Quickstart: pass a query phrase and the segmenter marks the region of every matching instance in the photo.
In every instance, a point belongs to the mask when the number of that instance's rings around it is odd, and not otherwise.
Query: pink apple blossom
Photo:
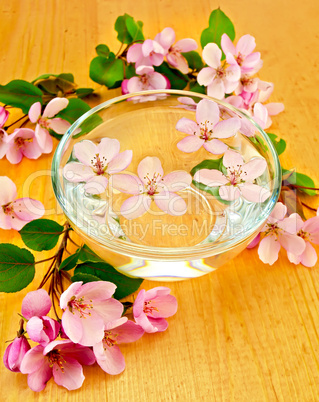
[[[69,127],[70,127],[70,123],[65,120],[61,118],[54,118],[59,112],[67,107],[69,102],[67,98],[53,98],[47,105],[44,110],[43,114],[41,116],[41,103],[37,102],[32,105],[29,110],[29,118],[32,123],[37,123],[35,130],[35,136],[41,149],[43,153],[51,153],[53,146],[53,142],[48,130],[50,129],[59,134],[64,134]]]
[[[91,194],[99,194],[105,191],[109,180],[109,176],[115,173],[117,173],[127,168],[132,159],[132,150],[127,150],[120,153],[120,142],[116,139],[104,137],[98,145],[88,140],[84,140],[75,144],[73,151],[74,156],[80,161],[78,162],[70,162],[66,164],[63,170],[63,174],[66,179],[72,182],[86,182],[84,187],[85,191]]]
[[[34,316],[27,322],[26,326],[26,330],[31,340],[39,343],[44,346],[50,342],[56,339],[59,333],[60,329],[60,324],[55,320],[51,318],[46,316],[40,317]]]
[[[162,64],[165,52],[162,46],[155,40],[147,39],[142,44],[138,43],[133,45],[128,49],[127,56],[127,61],[130,63],[136,63],[135,66],[136,68],[140,66],[154,66],[152,65],[158,66]]]
[[[220,111],[218,106],[215,102],[204,99],[198,103],[196,111],[196,122],[187,118],[181,118],[176,125],[176,129],[188,135],[176,145],[181,151],[189,153],[196,151],[202,146],[209,152],[213,154],[223,154],[229,147],[223,142],[220,140],[234,136],[240,127],[240,120],[236,117],[220,121]]]
[[[19,128],[14,130],[12,134],[8,136],[7,141],[6,159],[12,164],[16,164],[20,162],[24,156],[30,159],[38,159],[42,153],[42,150],[37,141],[34,131],[28,128]]]
[[[298,214],[296,217],[297,221],[297,234],[300,238],[304,239],[306,245],[303,254],[297,255],[292,251],[287,253],[289,261],[295,264],[301,264],[307,267],[311,267],[315,265],[317,261],[317,254],[314,248],[310,243],[319,244],[319,216],[313,217],[303,222],[301,218]]]
[[[263,239],[260,242],[258,250],[258,255],[262,262],[272,265],[278,258],[278,256],[281,246],[285,248],[289,252],[293,252],[297,255],[300,255],[304,252],[306,245],[304,240],[296,235],[298,228],[298,221],[295,213],[285,219],[287,212],[287,207],[279,201],[274,208],[262,230]]]
[[[39,290],[28,292],[24,298],[22,302],[21,312],[24,318],[28,320],[35,316],[37,317],[46,316],[49,312],[51,308],[52,304],[50,297],[47,292],[43,289],[37,289]]]
[[[16,186],[12,180],[5,176],[0,176],[0,186],[1,190],[0,195],[0,228],[5,229],[10,229],[21,230],[24,225],[33,220],[41,218],[44,213],[44,207],[41,202],[30,198],[22,198],[16,199],[17,195],[17,191]]]
[[[82,365],[92,365],[95,361],[95,356],[90,348],[75,344],[68,340],[59,340],[51,342],[44,347],[41,345],[37,345],[26,353],[21,364],[20,369],[23,374],[28,374],[28,384],[31,389],[38,392],[43,390],[52,376],[57,384],[71,390],[77,389],[81,387],[85,378],[83,374]]]
[[[174,46],[175,38],[175,31],[171,28],[168,27],[163,29],[163,31],[156,35],[155,39],[162,47],[164,49],[166,58],[168,63],[179,70],[184,74],[187,74],[189,69],[187,60],[185,58],[182,54],[197,49],[198,46],[195,40],[188,38],[177,41]]]
[[[11,371],[16,372],[20,372],[20,366],[23,359],[28,350],[31,348],[28,341],[24,335],[19,335],[21,336],[16,337],[13,342],[9,344],[4,353],[3,360],[5,367]]]
[[[219,195],[223,200],[232,201],[237,199],[242,195],[247,201],[254,202],[262,202],[269,198],[270,194],[269,190],[261,186],[253,183],[254,181],[264,173],[267,167],[267,163],[265,159],[257,157],[252,159],[248,162],[244,163],[243,157],[237,152],[231,150],[227,150],[223,158],[223,164],[227,170],[227,174],[224,175],[221,171],[214,169],[202,169],[197,171],[194,176],[194,180],[211,187],[219,187]]]
[[[147,291],[143,289],[139,292],[133,305],[133,315],[136,322],[148,333],[161,332],[166,330],[168,326],[168,322],[164,319],[175,314],[177,310],[177,301],[175,297],[170,294],[170,288],[160,286]]]
[[[0,129],[0,159],[2,159],[5,155],[9,147],[8,141],[9,137],[5,130],[4,131],[1,127]]]
[[[202,57],[209,67],[204,67],[199,73],[197,79],[198,83],[207,87],[207,94],[218,99],[223,99],[225,94],[228,94],[234,91],[238,84],[241,74],[241,70],[238,64],[230,64],[228,60],[228,54],[226,54],[226,61],[221,62],[222,52],[215,43],[209,43],[203,48]]]
[[[125,94],[148,90],[165,89],[170,89],[170,83],[168,79],[163,75],[157,72],[155,72],[153,66],[141,66],[136,69],[137,76],[132,77],[122,82],[122,93]],[[162,97],[166,97],[166,94],[154,94],[152,95],[136,96],[133,98],[129,98],[136,102],[143,102],[155,100]]]
[[[2,128],[6,122],[9,116],[9,113],[4,107],[0,106],[0,128]]]
[[[112,297],[116,287],[113,283],[105,281],[96,281],[82,285],[82,282],[75,282],[60,296],[60,306],[63,311],[62,320],[62,325],[65,333],[74,343],[78,343],[87,346],[92,346],[99,342],[101,342],[104,336],[104,329],[105,325],[120,318],[123,311],[123,305]]]
[[[171,215],[183,215],[186,211],[187,205],[181,196],[175,193],[189,187],[192,180],[191,175],[184,171],[174,171],[164,176],[163,169],[160,160],[156,157],[147,156],[138,164],[138,177],[127,174],[123,174],[113,175],[112,182],[112,186],[116,189],[124,193],[133,194],[133,196],[124,201],[121,207],[121,214],[128,219],[133,219],[142,215],[148,211],[153,200],[162,211]]]
[[[125,316],[115,322],[111,322],[105,326],[104,337],[102,341],[93,346],[93,350],[98,364],[107,373],[114,375],[121,373],[125,367],[125,361],[118,345],[124,343],[129,343],[137,340],[145,333],[141,326],[137,325],[135,322],[129,321]]]
[[[221,40],[221,47],[223,51],[227,57],[227,61],[231,64],[237,63],[241,70],[242,74],[249,74],[251,75],[257,72],[262,66],[262,62],[260,59],[260,52],[254,52],[256,45],[254,36],[249,35],[245,35],[240,38],[236,46],[231,41],[227,34],[223,34]]]

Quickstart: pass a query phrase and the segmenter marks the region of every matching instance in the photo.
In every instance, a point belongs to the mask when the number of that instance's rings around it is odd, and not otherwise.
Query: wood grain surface
[[[126,361],[126,370],[119,376],[110,376],[95,366],[84,368],[86,379],[81,390],[69,392],[51,381],[40,395],[28,389],[26,376],[9,372],[1,364],[0,389],[2,401],[84,401],[88,402],[195,401],[319,401],[319,395],[319,266],[310,269],[290,264],[284,252],[280,256],[280,260],[272,266],[262,264],[255,249],[242,254],[215,272],[202,278],[169,284],[180,305],[177,314],[169,320],[169,329],[164,333],[144,336],[140,341],[122,348]],[[119,47],[113,26],[117,16],[127,13],[144,22],[144,34],[151,38],[168,25],[176,30],[178,38],[191,37],[199,42],[201,31],[208,26],[209,13],[219,6],[235,23],[237,38],[246,33],[254,35],[264,63],[259,77],[276,83],[272,101],[284,102],[286,111],[274,119],[272,131],[288,141],[288,148],[282,160],[285,167],[309,174],[319,183],[318,163],[319,101],[319,64],[318,1],[280,0],[240,0],[157,0],[90,0],[1,0],[0,47],[0,84],[19,78],[30,80],[43,73],[73,72],[78,85],[98,88],[99,96],[91,102],[98,103],[119,93],[102,89],[90,81],[88,71],[97,43],[107,43],[113,51]],[[14,180],[22,197],[30,186],[30,195],[42,201],[52,215],[59,212],[59,221],[63,222],[61,211],[57,211],[48,171],[50,167],[52,155],[44,155],[36,161],[25,159],[17,166],[10,165],[6,160],[0,160],[0,174],[8,176]],[[6,347],[5,341],[13,338],[18,328],[21,301],[26,292],[36,288],[34,284],[17,294],[0,294],[0,323],[1,357]],[[22,245],[19,234],[12,231],[0,230],[0,241]],[[37,265],[37,281],[45,269],[45,265]],[[143,288],[153,288],[154,283],[144,281]],[[318,206],[319,198],[312,200],[313,206]]]

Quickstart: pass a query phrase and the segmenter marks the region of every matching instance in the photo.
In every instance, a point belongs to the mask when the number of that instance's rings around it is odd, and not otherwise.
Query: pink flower
[[[49,313],[51,308],[52,304],[51,300],[47,292],[43,289],[37,289],[39,290],[28,292],[24,298],[22,302],[21,312],[24,318],[28,320],[35,316],[38,317],[44,316]]]
[[[0,106],[0,128],[2,128],[6,122],[9,116],[9,113],[4,107]]]
[[[26,326],[26,330],[31,340],[39,343],[44,346],[50,342],[56,339],[59,333],[60,329],[60,324],[55,320],[51,318],[46,316],[40,317],[34,316],[27,322]]]
[[[8,141],[9,137],[7,133],[1,127],[0,130],[0,159],[2,159],[5,155],[9,147]]]
[[[168,79],[161,74],[157,72],[155,72],[153,66],[141,66],[136,68],[136,73],[140,76],[135,76],[123,81],[122,88],[122,93],[132,93],[147,90],[162,89],[166,89],[170,87]],[[153,95],[137,97],[131,98],[135,101],[143,102],[151,100],[155,100],[159,97],[158,93]],[[161,96],[166,96],[165,94]]]
[[[20,372],[20,366],[23,359],[28,350],[31,348],[27,340],[24,335],[15,338],[13,342],[9,344],[9,345],[6,349],[3,357],[3,361],[6,368],[14,372]]]
[[[242,74],[249,74],[251,75],[257,72],[262,66],[262,62],[260,59],[260,52],[253,52],[256,46],[255,39],[252,35],[245,35],[240,38],[236,46],[231,41],[227,34],[223,34],[221,40],[221,45],[223,52],[227,55],[227,59],[228,63],[232,64],[236,63],[241,69]]]
[[[42,153],[42,151],[38,143],[33,130],[26,128],[18,128],[8,137],[7,142],[7,146],[6,157],[11,164],[16,164],[20,162],[24,156],[30,159],[38,159]]]
[[[221,62],[222,52],[215,43],[209,43],[203,48],[202,57],[209,67],[204,67],[199,73],[197,79],[198,83],[207,87],[207,94],[218,99],[223,99],[225,94],[233,92],[238,85],[241,74],[241,70],[238,64],[231,64],[228,60],[228,53],[226,56],[226,61]]]
[[[55,118],[53,117],[62,110],[66,108],[69,102],[67,98],[53,98],[47,105],[44,110],[43,115],[41,115],[41,103],[37,102],[32,105],[29,110],[29,118],[32,123],[37,123],[35,130],[35,136],[41,149],[43,153],[51,153],[53,146],[53,142],[48,130],[50,129],[54,131],[59,134],[64,134],[69,127],[70,127],[70,123],[61,118]]]
[[[262,230],[264,236],[259,245],[258,254],[262,262],[272,265],[278,258],[279,251],[282,245],[288,252],[293,252],[297,255],[301,255],[304,251],[306,246],[304,240],[296,235],[298,228],[298,223],[296,214],[292,214],[289,218],[285,218],[287,211],[287,207],[279,201],[270,215],[266,224]]]
[[[162,47],[164,49],[166,58],[168,63],[179,70],[184,74],[187,74],[189,69],[187,60],[185,58],[181,53],[185,53],[197,49],[197,44],[195,40],[189,38],[180,40],[174,45],[173,44],[175,41],[175,33],[173,29],[168,27],[166,28],[160,33],[156,35],[155,39]]]
[[[258,87],[259,79],[255,77],[254,79],[253,77],[246,75],[244,75],[240,78],[239,83],[235,90],[235,95],[239,95],[244,92],[247,93],[254,93],[257,91]]]
[[[232,118],[220,121],[220,113],[218,105],[215,102],[204,99],[198,103],[196,111],[196,117],[197,123],[187,118],[182,118],[177,122],[176,127],[177,130],[189,135],[179,142],[177,146],[181,151],[189,153],[196,151],[202,146],[209,152],[213,154],[223,154],[229,147],[220,140],[234,136],[240,127],[240,120],[237,118]]]
[[[116,189],[124,193],[135,195],[124,201],[121,207],[121,214],[128,219],[133,219],[139,217],[149,210],[152,200],[163,211],[171,215],[181,215],[185,213],[187,207],[185,201],[175,192],[183,190],[189,186],[192,180],[191,175],[184,171],[174,171],[164,176],[163,169],[160,160],[156,157],[152,157],[148,156],[141,161],[138,166],[138,177],[128,174],[114,175],[112,179],[112,186]]]
[[[143,289],[139,292],[133,305],[133,315],[136,322],[148,333],[161,332],[167,330],[168,324],[165,318],[169,317],[175,314],[177,310],[177,301],[175,297],[169,294],[170,293],[170,289],[166,287],[156,287],[148,291]]]
[[[50,379],[53,376],[56,383],[63,386],[69,390],[77,389],[81,387],[85,378],[83,374],[82,365],[92,365],[95,361],[95,357],[90,348],[75,344],[67,340],[51,341],[47,346],[37,345],[26,353],[21,364],[20,369],[23,374],[28,374],[28,384],[31,389],[38,392],[43,390]]]
[[[176,108],[183,108],[187,110],[195,111],[198,105],[192,98],[184,96],[182,97],[178,97],[177,100],[183,105],[178,105],[174,107]]]
[[[152,65],[158,66],[162,64],[164,56],[164,50],[162,46],[157,42],[155,40],[147,39],[142,44],[138,43],[131,46],[127,53],[127,61],[130,63],[136,63],[135,67],[144,66],[154,66]]]
[[[120,144],[117,139],[103,138],[99,144],[97,145],[91,141],[85,140],[75,144],[73,152],[75,157],[81,162],[71,162],[66,165],[63,170],[63,174],[66,179],[72,182],[86,182],[84,188],[86,192],[93,194],[99,194],[105,191],[109,181],[108,176],[126,169],[131,162],[132,158],[132,151],[128,150],[120,153]]]
[[[123,305],[118,301],[111,297],[115,291],[116,287],[113,283],[105,281],[96,281],[82,285],[82,282],[75,282],[60,296],[60,306],[64,311],[62,317],[62,325],[65,333],[74,343],[78,343],[87,346],[92,346],[101,341],[104,336],[104,329],[105,325],[120,318],[123,311]]]
[[[142,327],[131,321],[128,321],[126,317],[123,317],[115,322],[107,324],[104,331],[104,337],[102,341],[93,346],[93,350],[98,364],[107,373],[114,375],[121,373],[125,367],[125,361],[118,345],[124,343],[129,343],[138,340],[144,333]]]
[[[306,245],[304,250],[302,254],[298,255],[295,254],[294,251],[287,253],[289,261],[295,264],[301,264],[307,267],[311,267],[315,265],[317,261],[317,254],[315,249],[310,243],[319,244],[319,216],[313,217],[304,222],[298,214],[296,217],[297,221],[297,235],[304,240]]]
[[[252,182],[264,173],[267,167],[267,163],[264,159],[256,157],[245,164],[242,155],[231,150],[227,150],[223,158],[223,165],[227,168],[227,173],[225,176],[220,170],[210,169],[202,169],[197,171],[194,176],[194,180],[202,183],[210,187],[219,187],[219,194],[221,198],[228,201],[232,201],[237,199],[242,195],[247,201],[254,202],[264,202],[270,195],[269,190]]]
[[[5,229],[10,229],[21,230],[24,225],[33,220],[41,218],[44,213],[44,207],[41,202],[30,198],[23,198],[15,199],[17,195],[17,190],[13,181],[5,176],[0,176],[0,186],[1,190],[0,195],[0,228]]]

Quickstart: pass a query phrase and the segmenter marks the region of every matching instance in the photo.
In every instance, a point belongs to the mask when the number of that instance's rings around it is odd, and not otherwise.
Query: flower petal
[[[137,171],[138,171],[138,175],[142,182],[146,185],[148,184],[149,180],[153,180],[152,179],[157,176],[157,182],[160,181],[163,176],[163,170],[160,159],[159,161],[159,159],[160,158],[147,156],[139,163]]]
[[[49,120],[49,127],[54,131],[59,134],[65,134],[65,133],[69,128],[71,125],[69,122],[61,118],[54,118]]]
[[[47,104],[43,113],[43,115],[44,119],[46,117],[51,118],[53,117],[68,106],[69,100],[65,98],[62,98],[58,97],[53,99]]]
[[[199,129],[198,124],[194,121],[184,117],[180,119],[179,119],[176,125],[176,130],[177,130],[186,134],[190,135],[199,134]]]
[[[278,221],[283,220],[287,213],[287,208],[283,203],[279,202],[277,202],[273,210],[268,218],[268,220],[270,223],[274,223]]]
[[[37,219],[41,218],[44,214],[45,210],[43,205],[40,201],[29,198],[21,198],[16,200],[12,203],[14,212],[18,218],[23,220],[27,222]]]
[[[168,50],[175,41],[175,32],[172,28],[168,27],[166,28],[164,28],[160,33],[156,35],[155,40],[155,41],[159,42],[162,47],[167,50]]]
[[[52,375],[52,369],[46,361],[43,361],[43,363],[41,367],[36,371],[28,375],[28,386],[29,386],[31,390],[38,392],[42,391],[46,386],[47,382],[51,379]]]
[[[151,88],[149,89],[163,89],[167,88],[167,81],[165,77],[161,74],[157,72],[154,72],[148,76],[148,81]]]
[[[133,45],[128,49],[127,57],[127,61],[130,63],[135,63],[142,55],[142,44],[138,43]]]
[[[63,169],[63,175],[68,181],[75,182],[85,182],[95,176],[94,172],[93,172],[92,168],[79,162],[68,162]]]
[[[37,345],[28,351],[25,355],[21,363],[20,367],[20,371],[24,374],[29,374],[35,372],[40,369],[43,364],[44,364],[43,346],[39,345]]]
[[[137,218],[141,216],[149,210],[152,201],[150,197],[145,195],[136,195],[132,197],[131,197],[124,201],[121,207],[121,213],[125,218],[129,219],[133,219]]]
[[[105,137],[101,141],[97,146],[98,151],[102,159],[104,156],[107,160],[107,163],[110,163],[112,161],[114,157],[118,155],[120,150],[120,143],[117,139],[113,139]]]
[[[165,187],[165,190],[174,192],[182,190],[190,186],[192,179],[191,175],[184,171],[180,170],[178,171],[174,171],[165,176],[164,177],[162,183]]]
[[[77,297],[84,297],[87,299],[91,299],[95,301],[98,300],[104,300],[108,299],[112,297],[116,289],[116,285],[110,282],[106,281],[96,281],[94,282],[90,282],[82,285],[76,293]]]
[[[95,301],[93,305],[94,309],[99,316],[103,319],[104,323],[105,325],[106,323],[114,321],[118,319],[122,316],[123,310],[123,305],[117,300],[113,298],[108,298],[110,299],[99,301]]]
[[[95,155],[99,153],[99,151],[96,145],[91,141],[87,140],[83,140],[75,144],[73,149],[73,153],[76,158],[85,165],[90,166],[92,161],[95,156]]]
[[[97,351],[98,347],[94,345],[93,350],[96,354],[97,362],[102,369],[109,374],[114,375],[120,374],[125,368],[125,362],[124,357],[121,352],[117,345],[109,346],[104,343],[103,352],[102,356],[101,351]]]
[[[237,187],[231,186],[233,185],[227,186],[224,185],[220,187],[219,192],[219,196],[224,200],[228,201],[232,201],[238,199],[240,196],[240,191]]]
[[[134,342],[141,338],[141,337],[144,333],[144,330],[138,325],[134,322],[129,320],[128,321],[112,330],[116,335],[116,340],[118,344],[125,343],[129,343]]]
[[[141,180],[136,176],[129,174],[114,174],[111,179],[110,178],[112,187],[124,193],[132,194],[137,195],[143,192],[144,190],[144,186]]]
[[[271,235],[264,237],[261,241],[258,248],[258,253],[260,260],[266,264],[273,265],[275,261],[277,261],[280,248],[281,248],[281,244],[280,243],[275,236]]]
[[[189,153],[197,151],[204,143],[205,141],[201,139],[197,136],[195,135],[191,135],[193,136],[188,136],[183,139],[177,143],[177,145],[178,149],[184,152]]]
[[[223,99],[225,94],[225,88],[224,83],[221,79],[217,78],[213,78],[215,79],[208,85],[207,89],[207,93],[208,95],[217,99]]]
[[[201,85],[207,86],[211,84],[216,76],[216,70],[210,67],[203,67],[198,74],[197,79],[198,83]]]
[[[64,356],[63,372],[57,363],[54,363],[52,369],[54,379],[57,384],[63,386],[69,390],[73,390],[77,389],[81,387],[85,378],[83,374],[83,370],[81,364],[76,360],[68,356]]]
[[[296,235],[287,233],[285,232],[280,232],[279,230],[279,241],[282,246],[289,252],[293,253],[296,255],[301,255],[304,251],[306,246],[306,242],[300,237]]]
[[[94,176],[88,180],[84,187],[84,189],[87,193],[92,194],[99,194],[103,193],[106,189],[108,184],[108,178],[102,175],[98,175],[100,176]]]
[[[43,128],[38,124],[37,125],[35,129],[35,137],[37,141],[37,142],[41,149],[44,149],[48,140],[48,137],[50,137],[49,131]]]
[[[239,119],[235,117],[233,118],[229,118],[229,119],[218,122],[214,128],[213,134],[215,138],[228,138],[235,135],[236,133],[240,128],[241,124]]]
[[[233,43],[230,39],[228,35],[224,33],[221,38],[221,47],[223,51],[226,55],[228,53],[235,54],[236,52],[236,51],[235,47]]]
[[[12,164],[17,164],[22,160],[23,156],[23,154],[20,149],[16,147],[14,143],[10,143],[9,146],[9,147],[6,153],[6,157],[8,161]]]
[[[178,49],[180,52],[185,53],[191,51],[196,50],[198,46],[196,41],[193,39],[189,38],[185,38],[176,42],[176,43],[174,46],[174,48]]]
[[[304,252],[302,253],[301,258],[301,262],[304,266],[308,267],[312,267],[316,265],[318,259],[316,251],[312,245],[311,246],[310,242],[306,242],[306,247]]]
[[[265,159],[259,158],[257,157],[252,159],[248,162],[243,165],[242,168],[241,178],[246,181],[252,181],[262,175],[265,171],[267,167],[267,163]]]
[[[196,119],[199,124],[205,124],[208,130],[213,129],[213,128],[219,121],[219,108],[216,102],[205,99],[203,99],[198,103],[196,111]]]
[[[225,167],[234,170],[232,169],[236,169],[237,170],[239,166],[242,166],[244,162],[242,155],[240,153],[233,151],[229,149],[229,150],[226,151],[223,158],[223,163]]]
[[[221,141],[217,139],[213,139],[209,141],[205,141],[203,145],[206,150],[211,153],[215,155],[218,155],[223,154],[227,151],[228,147],[228,146]]]
[[[32,123],[36,123],[38,119],[41,115],[41,103],[39,102],[35,102],[30,108],[28,114],[29,118]]]
[[[70,339],[71,341],[75,343],[79,343],[82,337],[83,329],[82,330],[82,325],[78,317],[71,312],[70,312],[67,308],[62,315],[62,326],[65,333]]]
[[[14,201],[17,195],[17,190],[16,186],[12,180],[9,177],[5,176],[0,176],[0,186],[1,190],[0,195],[0,207]]]
[[[270,197],[271,194],[268,189],[258,185],[250,183],[247,182],[242,185],[240,185],[240,190],[243,197],[247,200],[251,202],[259,203],[263,202]]]
[[[132,160],[133,153],[131,150],[127,150],[123,152],[122,152],[117,155],[110,161],[108,165],[107,172],[110,174],[117,173],[127,168],[131,162]]]
[[[214,169],[201,169],[196,172],[194,176],[194,180],[198,182],[202,183],[210,187],[214,187],[223,185],[228,183],[228,179],[225,177],[221,171]]]
[[[148,317],[148,319],[153,328],[152,329],[151,333],[157,332],[161,332],[165,331],[168,327],[168,322],[163,318],[158,318]]]
[[[255,38],[252,36],[248,34],[244,35],[238,40],[238,42],[236,48],[236,52],[246,56],[253,52],[256,46]]]
[[[265,105],[264,105],[266,108],[268,112],[268,115],[271,116],[276,115],[280,113],[284,110],[284,104],[282,103],[276,103],[272,102]]]
[[[34,316],[44,316],[50,311],[52,304],[51,300],[47,292],[43,289],[37,289],[39,290],[29,292],[24,298],[22,302],[21,312],[23,316],[27,319],[29,319]]]
[[[186,203],[183,198],[182,198],[178,195],[172,192],[167,191],[163,191],[158,194],[154,195],[154,200],[156,204],[161,210],[170,215],[175,216],[179,216],[185,214],[187,207]]]
[[[209,67],[216,69],[220,66],[222,54],[221,50],[216,43],[209,43],[203,48],[202,57]]]
[[[184,74],[187,74],[189,70],[188,62],[187,61],[183,55],[179,53],[175,54],[168,54],[167,56],[167,60],[169,64],[179,70]]]

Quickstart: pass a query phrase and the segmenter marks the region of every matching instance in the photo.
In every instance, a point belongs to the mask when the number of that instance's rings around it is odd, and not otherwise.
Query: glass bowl
[[[93,251],[123,274],[153,280],[170,281],[197,277],[215,270],[244,250],[262,227],[277,202],[281,183],[281,169],[277,154],[266,133],[245,113],[226,103],[195,92],[173,90],[154,90],[120,96],[100,104],[79,118],[62,137],[54,156],[52,166],[52,181],[55,195],[73,229]],[[253,200],[243,188],[248,182],[263,189],[258,200]],[[251,180],[245,181],[242,174],[248,174],[242,164],[250,161],[250,168],[261,163],[264,167],[249,173]],[[223,177],[224,184],[208,183],[204,172]],[[230,160],[236,155],[237,167]]]

